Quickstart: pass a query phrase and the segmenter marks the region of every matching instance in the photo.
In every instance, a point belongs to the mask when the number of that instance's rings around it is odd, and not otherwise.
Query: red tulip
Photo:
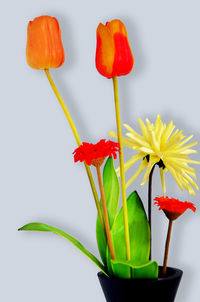
[[[115,76],[121,76],[130,73],[132,69],[134,64],[134,60],[129,43],[126,29],[123,23],[119,20],[112,20],[111,22],[107,22],[104,26],[101,22],[97,29],[97,37],[96,60],[96,67],[100,74],[108,78],[111,78]]]

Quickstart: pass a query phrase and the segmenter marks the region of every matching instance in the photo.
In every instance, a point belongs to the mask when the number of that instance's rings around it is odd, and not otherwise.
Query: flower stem
[[[114,261],[115,257],[114,248],[113,246],[111,234],[109,221],[107,209],[106,204],[105,194],[103,186],[103,182],[102,181],[100,165],[96,165],[96,167],[98,179],[100,191],[102,203],[102,205],[104,217],[105,226],[107,238],[109,249],[110,249],[111,257]]]
[[[120,116],[119,97],[118,90],[118,85],[117,78],[115,75],[113,78],[114,95],[115,103],[116,118],[117,126],[118,140],[120,147],[120,152],[119,156],[120,164],[121,187],[122,194],[123,214],[124,222],[125,234],[126,252],[126,256],[127,260],[130,260],[130,243],[129,232],[128,217],[127,204],[126,195],[125,180],[124,161],[123,154],[122,135],[121,125]]]
[[[150,231],[150,249],[149,260],[151,260],[152,248],[152,182],[153,174],[155,167],[155,165],[154,165],[151,170],[149,177],[148,190],[148,216]]]
[[[169,220],[168,231],[166,240],[165,249],[164,261],[163,263],[162,276],[165,276],[166,275],[167,267],[168,254],[169,252],[169,247],[171,235],[172,226],[173,220]]]
[[[80,146],[82,142],[81,141],[75,126],[68,110],[57,88],[52,78],[48,69],[44,69],[45,73],[54,92],[61,106],[68,121],[73,133],[76,140],[78,146]],[[85,164],[85,168],[88,176],[91,187],[95,202],[97,210],[100,220],[103,232],[105,233],[104,222],[100,205],[98,196],[94,182],[89,166],[84,163]]]

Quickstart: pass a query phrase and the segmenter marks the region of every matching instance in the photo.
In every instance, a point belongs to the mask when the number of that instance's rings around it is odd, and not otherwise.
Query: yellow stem
[[[114,248],[113,246],[111,234],[109,221],[107,209],[106,204],[105,194],[102,179],[101,174],[100,165],[97,165],[96,167],[99,184],[99,187],[101,196],[103,212],[104,216],[105,226],[107,238],[109,249],[110,249],[111,257],[114,261],[115,257]]]
[[[82,142],[81,141],[75,126],[68,110],[52,78],[48,69],[46,69],[44,70],[51,86],[61,106],[68,121],[73,133],[76,140],[78,146],[80,146]],[[86,163],[84,163],[91,187],[97,209],[98,214],[100,218],[101,225],[104,232],[105,234],[104,223],[102,213],[100,206],[98,195],[96,189],[92,175],[91,171],[89,167]]]
[[[124,164],[123,151],[122,138],[122,134],[120,116],[119,98],[118,89],[118,85],[117,78],[115,75],[113,78],[114,95],[115,103],[116,118],[117,126],[118,140],[120,147],[120,152],[119,157],[120,163],[120,167],[121,187],[122,196],[123,212],[124,223],[125,233],[126,253],[127,260],[130,260],[130,244],[129,231],[128,218],[127,203],[126,196],[125,177]]]
[[[60,104],[69,123],[75,138],[78,146],[82,145],[81,144],[81,141],[79,137],[78,133],[72,119],[66,106],[55,84],[52,78],[48,69],[46,69],[45,72],[47,77],[54,92]]]

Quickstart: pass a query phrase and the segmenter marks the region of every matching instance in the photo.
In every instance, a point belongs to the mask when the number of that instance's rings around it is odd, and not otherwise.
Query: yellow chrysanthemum
[[[175,127],[172,121],[166,126],[161,120],[160,115],[158,115],[154,126],[147,118],[146,121],[146,126],[141,119],[138,119],[141,128],[142,134],[141,136],[125,123],[124,126],[129,132],[125,135],[129,138],[123,138],[123,145],[139,152],[139,153],[135,155],[125,163],[125,172],[134,164],[138,161],[142,160],[140,167],[137,171],[129,180],[126,185],[127,188],[146,168],[146,171],[142,183],[142,185],[146,183],[149,177],[149,175],[154,165],[157,164],[160,168],[160,173],[163,191],[164,195],[166,191],[164,172],[168,170],[172,175],[181,189],[186,188],[191,195],[195,195],[194,186],[198,191],[198,186],[194,180],[196,176],[194,168],[191,167],[187,164],[200,164],[200,161],[191,160],[187,154],[196,153],[198,152],[190,148],[198,144],[195,142],[185,145],[193,136],[185,137],[180,130],[173,131]],[[117,134],[113,132],[108,132],[111,137],[117,138]],[[117,170],[119,175],[119,168]]]

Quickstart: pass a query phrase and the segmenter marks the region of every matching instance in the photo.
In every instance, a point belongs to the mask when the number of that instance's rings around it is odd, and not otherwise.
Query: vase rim
[[[139,279],[140,278],[127,279],[119,278],[114,276],[110,277],[108,277],[102,272],[101,271],[97,273],[97,276],[100,278],[102,278],[114,280],[125,280],[129,282],[138,282],[143,281],[143,283],[145,279],[145,281],[154,282],[158,281],[160,282],[168,280],[175,279],[180,276],[182,276],[183,272],[182,270],[174,267],[167,267],[167,274],[169,274],[165,277],[162,277],[160,276],[156,279],[143,278]],[[162,267],[163,266],[159,266],[159,271],[161,271]]]

